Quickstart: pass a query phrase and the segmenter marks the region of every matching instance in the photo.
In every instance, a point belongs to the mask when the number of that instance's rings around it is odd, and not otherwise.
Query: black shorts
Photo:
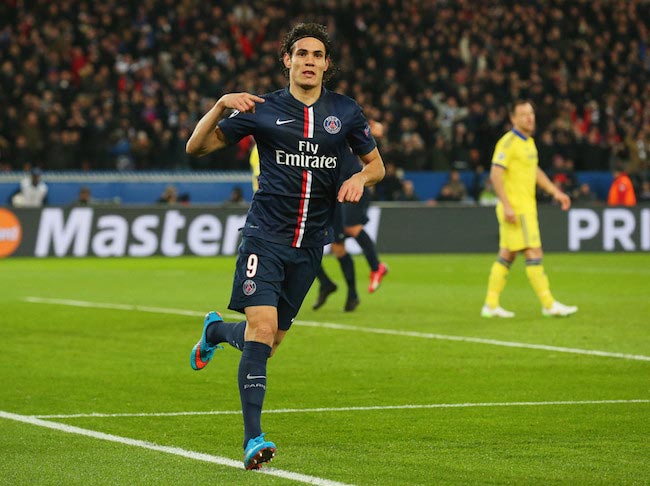
[[[239,247],[229,309],[243,313],[247,306],[272,306],[277,308],[279,329],[288,330],[296,316],[319,270],[323,253],[323,247],[309,248],[295,248],[261,239],[244,236]]]

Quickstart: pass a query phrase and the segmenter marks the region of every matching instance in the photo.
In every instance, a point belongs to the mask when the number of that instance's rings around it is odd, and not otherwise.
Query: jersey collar
[[[292,99],[303,106],[307,106],[309,105],[306,105],[292,95],[290,91],[290,87],[288,84],[284,89],[285,94],[291,99]],[[317,104],[324,96],[328,91],[325,87],[326,86],[321,86],[321,92],[319,97],[313,104],[309,106],[313,106]]]
[[[529,138],[522,133],[514,128],[513,127],[512,131],[514,134],[520,138],[525,141]]]

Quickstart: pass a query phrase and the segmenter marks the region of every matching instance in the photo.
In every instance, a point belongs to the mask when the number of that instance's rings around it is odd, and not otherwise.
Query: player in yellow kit
[[[536,186],[540,187],[560,203],[562,210],[570,209],[571,199],[556,187],[538,166],[538,152],[532,136],[535,129],[535,113],[531,101],[519,100],[512,105],[510,116],[513,128],[497,142],[493,156],[490,177],[499,200],[496,210],[500,234],[498,259],[492,266],[489,277],[486,299],[480,314],[484,317],[498,317],[507,318],[514,317],[514,313],[503,309],[499,304],[500,295],[505,286],[510,267],[519,252],[523,252],[526,259],[526,273],[529,281],[542,305],[542,315],[547,316],[568,316],[578,311],[577,307],[564,305],[554,299],[542,263],[543,254],[537,215]]]

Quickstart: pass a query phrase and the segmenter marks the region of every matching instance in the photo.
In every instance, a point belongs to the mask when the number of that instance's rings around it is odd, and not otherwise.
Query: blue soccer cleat
[[[215,322],[223,322],[223,320],[219,313],[212,311],[205,316],[203,330],[201,338],[193,348],[191,352],[190,359],[191,367],[195,370],[201,370],[209,363],[216,349],[223,349],[223,346],[218,345],[212,346],[208,346],[206,339],[206,333],[209,325]]]
[[[264,432],[263,434],[249,440],[246,447],[244,457],[244,465],[247,470],[254,470],[261,469],[263,464],[271,461],[275,455],[277,449],[274,443],[269,441],[265,441],[264,436]]]

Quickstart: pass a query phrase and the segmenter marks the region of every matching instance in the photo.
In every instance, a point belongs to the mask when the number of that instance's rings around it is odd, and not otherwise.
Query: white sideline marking
[[[158,445],[150,442],[109,434],[59,423],[42,420],[33,417],[15,414],[0,410],[0,418],[3,418],[60,431],[123,444],[184,457],[191,459],[217,464],[243,470],[242,462],[223,457],[187,450],[175,447]],[[271,468],[267,468],[254,472],[275,476],[308,484],[323,486],[351,486],[342,483],[307,475]]]
[[[632,399],[628,400],[601,400],[567,401],[521,402],[500,402],[439,404],[368,406],[326,408],[280,409],[264,410],[264,414],[306,413],[361,411],[370,411],[416,409],[461,408],[486,407],[541,406],[607,404],[643,404],[650,403],[650,399]],[[96,418],[135,417],[162,417],[185,416],[218,415],[241,415],[241,410],[235,411],[202,411],[138,413],[102,413],[70,414],[34,415],[29,417],[45,419]]]
[[[448,335],[388,329],[372,328],[334,323],[310,321],[295,321],[295,324],[304,326],[349,331],[421,338],[492,345],[515,348],[522,348],[585,355],[643,361],[650,361],[650,356],[628,354],[612,352],[526,343],[504,341],[474,337]],[[34,303],[53,304],[92,308],[101,308],[191,316],[204,316],[205,313],[187,310],[157,307],[92,302],[63,299],[54,299],[35,297],[27,297],[23,300]],[[223,313],[223,317],[241,319],[242,315]]]

